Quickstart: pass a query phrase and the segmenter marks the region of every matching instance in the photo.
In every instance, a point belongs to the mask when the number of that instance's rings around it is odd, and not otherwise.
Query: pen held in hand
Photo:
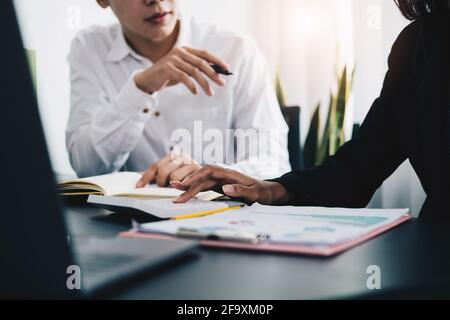
[[[211,64],[211,66],[214,70],[216,73],[228,76],[233,75],[233,73],[231,73],[231,72],[216,64]]]

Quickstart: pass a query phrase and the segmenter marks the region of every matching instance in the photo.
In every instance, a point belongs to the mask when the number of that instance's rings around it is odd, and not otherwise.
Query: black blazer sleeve
[[[407,157],[399,135],[398,119],[401,115],[401,106],[407,102],[414,79],[412,67],[417,50],[417,44],[420,37],[421,21],[415,21],[403,30],[394,44],[388,59],[389,70],[386,75],[380,96],[375,100],[356,137],[341,147],[335,155],[327,159],[323,165],[310,169],[288,173],[280,178],[272,180],[280,183],[296,196],[292,204],[299,205],[306,205],[350,207],[365,207],[375,192],[386,178],[388,178]]]

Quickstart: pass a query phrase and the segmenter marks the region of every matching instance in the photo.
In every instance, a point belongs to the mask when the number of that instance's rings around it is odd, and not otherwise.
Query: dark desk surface
[[[292,299],[382,297],[450,297],[450,222],[439,222],[420,220],[415,220],[406,223],[366,243],[334,257],[322,258],[277,254],[244,252],[199,248],[195,256],[164,268],[143,278],[116,294],[112,298],[127,299]],[[107,212],[94,208],[69,206],[66,215],[70,233],[74,235],[114,236],[130,228],[126,226],[95,218]],[[365,270],[372,265],[378,265],[381,270],[381,290],[369,290],[366,286],[368,275]]]

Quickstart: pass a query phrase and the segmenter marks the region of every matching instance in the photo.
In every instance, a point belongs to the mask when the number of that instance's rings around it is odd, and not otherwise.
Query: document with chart
[[[334,249],[326,252],[333,252],[342,251],[364,241],[401,223],[410,219],[409,209],[360,209],[305,207],[287,207],[265,206],[256,204],[250,207],[206,217],[179,221],[172,221],[142,224],[137,227],[138,232],[145,233],[163,234],[177,236],[180,230],[195,230],[202,234],[219,234],[224,232],[236,234],[252,234],[260,236],[259,239],[266,239],[260,245],[268,244],[273,245],[296,246]],[[338,247],[343,244],[346,247]]]

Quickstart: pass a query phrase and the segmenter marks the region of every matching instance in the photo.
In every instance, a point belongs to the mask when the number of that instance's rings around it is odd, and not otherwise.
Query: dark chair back
[[[301,170],[303,167],[303,157],[301,145],[300,121],[301,113],[301,108],[298,106],[294,106],[288,107],[282,106],[281,109],[283,115],[289,128],[288,141],[288,147],[290,162],[292,170]]]

